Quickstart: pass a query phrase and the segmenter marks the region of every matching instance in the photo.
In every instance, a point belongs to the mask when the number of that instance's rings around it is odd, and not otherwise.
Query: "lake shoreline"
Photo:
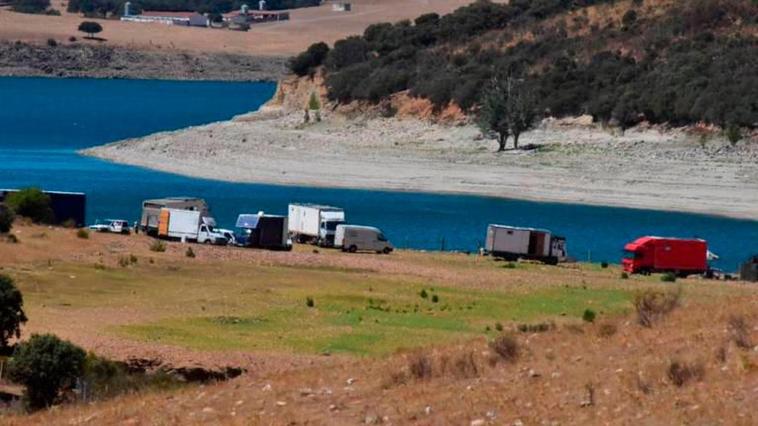
[[[533,149],[496,153],[492,142],[482,138],[473,126],[445,126],[416,120],[382,119],[357,120],[334,116],[319,123],[303,125],[301,115],[266,111],[238,117],[234,120],[152,135],[82,150],[81,154],[107,160],[181,175],[229,182],[482,196],[508,199],[694,213],[750,220],[758,220],[758,185],[749,183],[750,176],[758,176],[758,166],[750,160],[758,157],[758,144],[745,141],[742,146],[731,147],[726,143],[714,141],[710,149],[697,151],[680,133],[664,134],[654,129],[634,129],[621,136],[590,126],[546,124],[522,137],[522,146],[532,145]],[[700,176],[692,174],[702,164]]]

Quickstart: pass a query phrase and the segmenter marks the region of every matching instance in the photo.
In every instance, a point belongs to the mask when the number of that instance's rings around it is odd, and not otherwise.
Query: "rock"
[[[202,410],[203,413],[210,414],[215,413],[215,410],[213,408],[209,407],[204,407]]]
[[[431,406],[426,406],[424,410],[424,411],[426,415],[430,415],[432,411]]]
[[[305,397],[312,396],[314,392],[313,391],[311,388],[303,388],[299,390],[300,396]]]
[[[470,422],[470,426],[482,426],[485,424],[485,420],[483,419],[475,419]]]
[[[533,369],[530,369],[528,373],[529,375],[529,377],[536,378],[536,377],[540,377],[540,373],[539,373]]]
[[[351,377],[346,380],[347,385],[351,385],[356,382],[356,379]]]
[[[265,392],[271,391],[272,387],[270,384],[265,384],[267,385],[263,386],[261,390]]]
[[[276,401],[276,405],[282,407],[282,406],[286,406],[288,404],[284,401]]]

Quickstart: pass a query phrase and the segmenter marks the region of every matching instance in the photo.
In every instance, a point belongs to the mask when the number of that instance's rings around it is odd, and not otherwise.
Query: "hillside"
[[[596,121],[617,124],[623,129],[644,121],[680,125],[705,122],[728,128],[754,128],[758,122],[758,21],[758,4],[749,0],[636,0],[622,1],[588,0],[493,3],[481,0],[447,15],[425,14],[412,21],[371,25],[363,34],[337,41],[330,50],[316,44],[293,60],[291,70],[306,77],[323,68],[329,100],[343,104],[359,101],[382,105],[399,92],[427,100],[438,113],[455,105],[470,114],[476,112],[491,78],[509,76],[523,79],[535,98],[538,114],[557,117],[590,114]]]

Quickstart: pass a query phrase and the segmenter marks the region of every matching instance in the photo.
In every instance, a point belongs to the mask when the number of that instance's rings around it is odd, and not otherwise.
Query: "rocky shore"
[[[164,48],[148,49],[135,49],[93,44],[97,41],[87,41],[43,46],[18,42],[0,42],[0,76],[31,76],[117,78],[195,80],[256,81],[276,81],[286,73],[286,58],[273,56],[252,56],[224,53],[206,53],[186,52]]]

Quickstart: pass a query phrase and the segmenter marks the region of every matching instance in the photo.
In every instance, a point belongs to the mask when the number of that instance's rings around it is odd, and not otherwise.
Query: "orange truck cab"
[[[700,239],[686,239],[645,236],[625,245],[624,249],[625,253],[621,263],[625,272],[647,274],[655,272],[671,272],[682,277],[694,274],[702,274],[708,272],[708,252],[707,241]]]

